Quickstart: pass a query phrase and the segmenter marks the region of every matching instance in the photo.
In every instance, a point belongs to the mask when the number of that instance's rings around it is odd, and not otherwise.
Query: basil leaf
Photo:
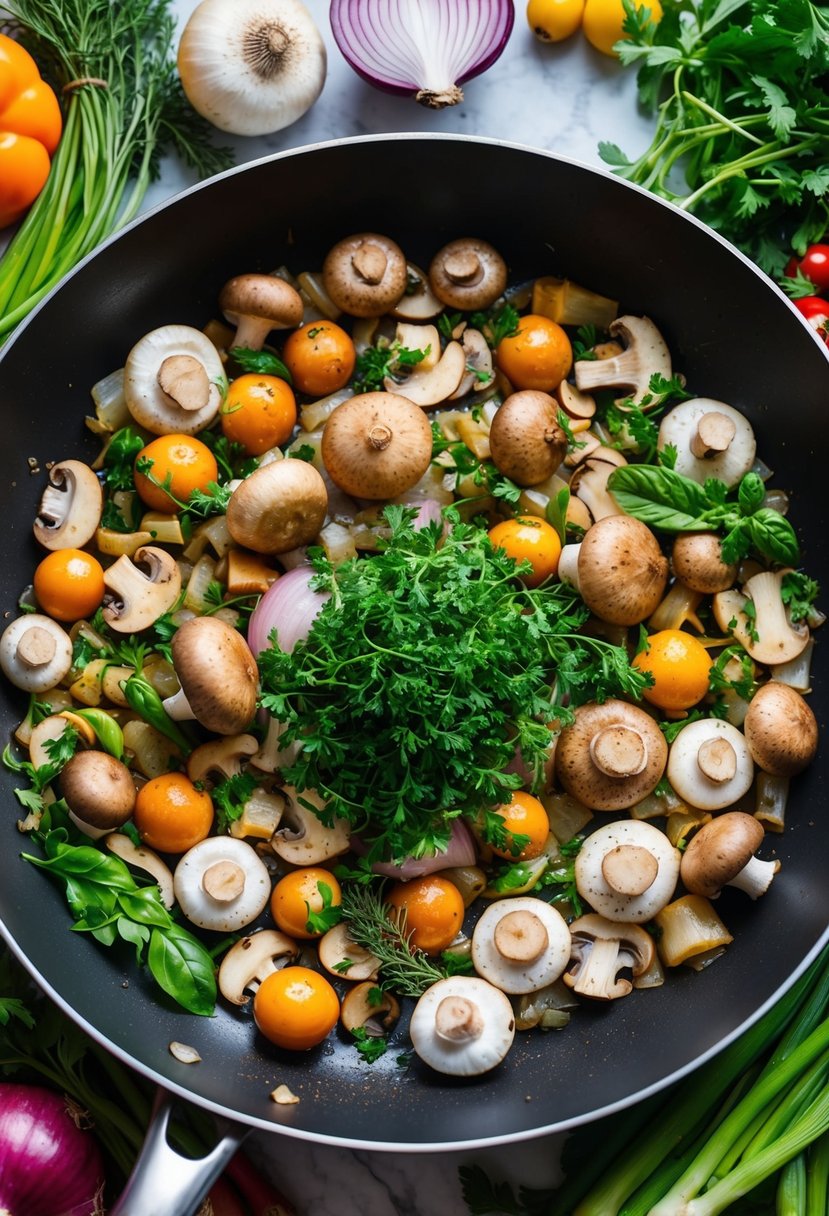
[[[172,922],[166,929],[154,928],[151,933],[147,961],[150,970],[158,985],[187,1011],[204,1016],[213,1015],[216,998],[216,983],[213,960],[195,936]]]
[[[119,894],[118,902],[124,914],[131,920],[140,925],[166,928],[172,923],[171,918],[166,908],[161,904],[157,887],[153,886]]]
[[[765,486],[758,474],[750,472],[741,479],[738,489],[738,506],[741,513],[745,516],[751,516],[761,507],[765,496]]]
[[[745,520],[745,525],[748,530],[753,545],[761,554],[770,560],[782,565],[797,565],[800,559],[799,543],[792,527],[785,517],[771,508],[762,508]]]
[[[86,879],[90,883],[115,890],[134,890],[134,881],[126,865],[117,857],[105,855],[92,846],[74,846],[58,842],[51,858],[43,859],[26,854],[22,855],[34,864],[55,874],[68,883],[73,878]]]
[[[134,945],[136,949],[136,961],[140,965],[142,961],[144,949],[150,937],[150,931],[145,925],[137,924],[126,917],[121,916],[115,923],[115,928],[122,939]]]
[[[629,465],[615,469],[608,480],[608,489],[623,511],[649,525],[669,532],[706,530],[704,514],[710,503],[702,486],[668,468],[643,465]]]

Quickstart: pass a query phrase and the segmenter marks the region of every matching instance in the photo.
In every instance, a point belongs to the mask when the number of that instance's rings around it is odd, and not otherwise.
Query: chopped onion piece
[[[193,1047],[173,1040],[169,1045],[169,1050],[171,1055],[180,1062],[184,1064],[192,1064],[200,1062],[202,1058],[197,1050]]]

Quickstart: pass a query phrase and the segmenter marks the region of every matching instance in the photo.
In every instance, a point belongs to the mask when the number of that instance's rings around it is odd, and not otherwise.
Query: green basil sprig
[[[111,945],[119,938],[135,946],[139,963],[145,962],[158,985],[187,1011],[204,1016],[213,1015],[216,999],[216,983],[213,959],[199,941],[174,920],[163,904],[156,885],[139,887],[124,862],[91,846],[68,844],[66,829],[56,828],[40,837],[46,857],[23,854],[24,858],[63,881],[68,904],[75,920],[73,930],[88,932],[104,945]]]
[[[710,479],[702,485],[670,468],[640,464],[623,466],[614,470],[608,481],[608,489],[623,511],[656,529],[669,532],[713,531],[721,534],[723,560],[730,563],[739,561],[753,549],[770,561],[783,565],[796,565],[800,558],[799,545],[791,524],[778,511],[762,506],[766,489],[757,473],[746,473],[737,487],[736,498],[728,499],[728,486],[716,479]]]
[[[185,755],[189,755],[194,747],[165,710],[162,699],[153,686],[142,676],[136,674],[121,682],[121,688],[131,709],[162,734],[176,744]]]

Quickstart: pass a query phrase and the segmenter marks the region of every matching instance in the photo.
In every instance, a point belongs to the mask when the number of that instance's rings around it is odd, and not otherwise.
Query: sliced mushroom
[[[260,746],[255,736],[248,734],[235,734],[209,741],[195,748],[188,758],[186,767],[188,775],[193,783],[202,782],[209,777],[219,773],[224,780],[241,774],[243,761],[254,755]]]
[[[362,1028],[368,1036],[379,1037],[393,1028],[400,1016],[400,1005],[392,993],[379,989],[375,983],[368,981],[356,985],[348,991],[342,1001],[340,1012],[340,1019],[343,1026],[349,1033]]]
[[[467,326],[461,337],[461,344],[464,350],[466,370],[456,390],[450,395],[449,400],[456,400],[475,390],[483,390],[493,383],[494,377],[492,351],[480,330]]]
[[[503,1060],[513,1042],[515,1030],[513,1009],[507,996],[499,989],[477,977],[455,976],[438,981],[425,991],[418,1001],[412,1014],[409,1030],[415,1052],[428,1065],[440,1073],[463,1076],[475,1076],[489,1071]]]
[[[639,923],[647,921],[673,897],[680,871],[680,854],[664,833],[648,822],[635,820],[619,820],[599,827],[586,838],[575,860],[575,879],[578,893],[596,912],[612,921]]]
[[[406,259],[400,247],[389,238],[375,233],[358,233],[343,239],[329,251],[324,261],[322,272],[324,285],[329,296],[342,311],[356,317],[378,317],[395,307],[404,295],[408,280]]]
[[[223,836],[204,839],[181,856],[174,873],[174,891],[183,915],[197,927],[226,932],[233,932],[249,924],[264,910],[270,896],[271,882],[268,870],[254,849],[242,840]]]
[[[560,577],[574,583],[590,610],[602,620],[613,624],[632,625],[642,622],[657,608],[668,581],[668,563],[650,529],[638,520],[625,515],[612,515],[599,520],[589,528],[573,556],[577,560],[564,559],[564,566],[559,567]]]
[[[810,764],[816,754],[818,742],[818,728],[814,713],[804,698],[793,688],[774,679],[759,688],[750,702],[743,726],[746,741],[754,761],[761,770],[775,777],[791,777],[800,772]]]
[[[60,770],[61,792],[73,820],[84,833],[95,838],[122,827],[132,815],[136,798],[136,787],[129,768],[109,753],[96,749],[77,751]]]
[[[717,810],[732,805],[749,790],[754,776],[754,767],[747,743],[742,733],[727,721],[711,718],[691,722],[681,730],[671,746],[667,767],[667,777],[673,789],[687,804],[701,810]]]
[[[283,822],[275,835],[272,845],[274,852],[284,860],[295,865],[313,865],[339,855],[349,849],[350,827],[346,820],[334,819],[330,827],[325,824],[317,811],[324,812],[326,803],[315,791],[307,790],[299,791],[287,785],[284,790],[288,802],[283,817]]]
[[[388,392],[404,397],[423,408],[439,404],[448,399],[456,392],[466,371],[466,356],[461,343],[452,340],[446,346],[437,364],[433,368],[423,369],[420,364],[414,364],[401,379],[396,376],[385,376],[384,386]]]
[[[181,573],[175,558],[165,550],[154,546],[141,546],[132,559],[124,555],[104,571],[104,582],[107,588],[102,614],[105,623],[118,633],[137,633],[147,628],[174,606],[181,592]],[[147,567],[147,574],[138,568],[140,564]]]
[[[491,984],[505,992],[515,994],[536,991],[550,984],[562,974],[570,955],[570,933],[566,922],[559,912],[547,902],[530,896],[525,896],[493,901],[488,905],[476,923],[472,938],[472,958],[476,971]]]
[[[562,380],[554,392],[556,398],[564,412],[571,418],[578,421],[593,418],[596,412],[596,401],[592,395],[582,392],[567,380]]]
[[[738,887],[754,899],[766,892],[774,876],[780,870],[780,862],[762,860],[753,856],[763,842],[765,834],[762,826],[754,816],[738,811],[731,811],[718,816],[702,827],[692,836],[682,856],[681,871],[682,881],[689,892],[711,899],[717,897],[725,885]]]
[[[717,400],[706,398],[695,398],[683,402],[671,409],[663,418],[660,424],[658,446],[661,451],[670,444],[677,451],[675,471],[700,483],[711,477],[716,478],[733,487],[752,467],[756,453],[756,443],[753,430],[745,416],[731,406]]]
[[[155,879],[158,886],[162,903],[167,909],[171,909],[175,902],[173,875],[170,869],[157,853],[143,845],[137,846],[130,836],[118,831],[108,833],[104,840],[105,846],[129,865],[145,872]]]
[[[590,392],[601,388],[616,387],[628,389],[627,395],[634,404],[642,405],[643,401],[650,393],[650,380],[656,374],[670,380],[672,373],[672,364],[669,349],[656,326],[648,317],[623,316],[610,323],[609,332],[624,339],[626,347],[622,353],[609,358],[576,361],[574,368],[576,386],[582,392]]]
[[[68,548],[82,548],[94,535],[100,521],[103,505],[103,492],[97,476],[89,466],[77,460],[65,460],[52,466],[49,472],[49,483],[42,495],[33,528],[35,539],[50,551]]]
[[[570,481],[570,492],[586,506],[593,521],[597,522],[610,516],[621,516],[623,512],[607,488],[608,481],[615,468],[627,463],[624,459],[609,461],[598,456],[579,461]],[[597,453],[605,450],[600,446]]]
[[[444,306],[431,290],[426,272],[413,263],[407,262],[407,284],[404,294],[390,310],[392,316],[413,322],[421,322],[431,319],[443,311]]]
[[[164,708],[174,720],[197,720],[207,729],[221,735],[238,735],[251,721],[255,712],[258,687],[258,668],[246,641],[236,629],[214,616],[204,616],[188,619],[177,629],[172,640],[172,659],[181,687],[180,692],[164,701]],[[242,754],[253,754],[253,750],[246,744]]]
[[[31,693],[41,693],[54,688],[67,674],[72,666],[73,648],[71,639],[64,629],[51,618],[42,614],[30,613],[14,619],[0,635],[0,668],[8,680],[16,687]]]
[[[324,522],[328,506],[328,493],[322,476],[309,462],[297,459],[285,459],[263,464],[240,483],[229,499],[226,516],[228,530],[235,543],[259,553],[276,554],[285,553],[315,540]]]
[[[219,305],[226,319],[238,328],[230,346],[260,351],[269,333],[273,330],[293,329],[302,323],[304,308],[303,300],[298,291],[286,281],[274,275],[250,273],[236,276],[224,284],[219,296]]]
[[[295,962],[300,954],[299,946],[290,938],[276,930],[261,930],[244,937],[233,945],[224,957],[218,971],[218,987],[225,999],[240,1007],[249,1004],[250,997],[269,974]]]
[[[655,954],[653,939],[648,932],[635,924],[614,922],[600,915],[588,914],[575,920],[571,925],[572,943],[572,963],[563,976],[564,983],[582,996],[600,1000],[613,1000],[629,995],[634,985],[626,978],[620,977],[619,972],[629,969],[634,978],[642,975],[652,964]]]
[[[504,291],[507,281],[507,267],[503,258],[490,243],[476,238],[459,238],[444,246],[433,258],[429,268],[429,280],[432,291],[442,302],[452,308],[468,311],[488,309]]]
[[[651,716],[639,707],[610,698],[603,703],[588,703],[576,709],[574,722],[562,731],[556,747],[556,772],[563,789],[590,809],[605,811],[625,809],[642,800],[656,787],[664,772],[668,751],[664,736]]]
[[[217,413],[227,387],[227,380],[221,359],[215,346],[201,331],[185,325],[167,325],[147,333],[130,351],[125,364],[124,391],[129,412],[138,424],[154,434],[196,434],[212,422]]]
[[[369,951],[354,941],[351,937],[346,922],[340,922],[324,934],[317,944],[319,961],[325,969],[335,976],[354,981],[376,980],[381,966],[380,960]]]
[[[756,662],[769,666],[787,662],[797,657],[806,647],[810,638],[809,626],[803,621],[792,624],[782,598],[782,581],[786,571],[761,571],[748,579],[743,586],[744,595],[735,590],[725,591],[713,596],[712,607],[718,625],[729,632]],[[745,611],[747,598],[753,602],[750,618]]]

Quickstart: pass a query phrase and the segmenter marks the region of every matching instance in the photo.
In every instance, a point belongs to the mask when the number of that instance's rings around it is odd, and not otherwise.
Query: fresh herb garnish
[[[370,346],[360,353],[357,358],[352,386],[355,393],[365,393],[373,391],[383,391],[386,377],[403,380],[408,369],[417,366],[428,354],[430,350],[409,349],[396,341],[384,346]]]
[[[321,880],[317,884],[317,889],[323,906],[318,910],[313,910],[307,900],[305,904],[307,914],[306,931],[311,934],[323,934],[340,922],[342,918],[342,909],[341,905],[333,903],[333,888],[328,884]]]
[[[289,385],[293,383],[290,371],[281,359],[272,352],[264,350],[255,351],[245,347],[233,346],[228,353],[241,370],[246,373],[275,376],[285,380]]]
[[[372,1035],[363,1027],[356,1027],[351,1031],[354,1041],[354,1045],[362,1060],[369,1064],[373,1063],[384,1055],[388,1049],[388,1043],[385,1037],[381,1035]]]

